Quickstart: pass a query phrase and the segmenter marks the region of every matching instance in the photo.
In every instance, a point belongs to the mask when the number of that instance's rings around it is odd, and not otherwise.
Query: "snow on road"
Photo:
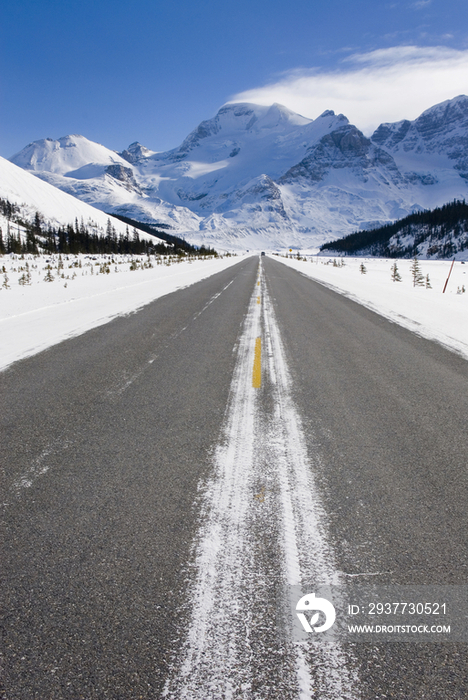
[[[274,259],[287,265],[397,323],[424,337],[438,342],[468,359],[468,263],[455,262],[445,293],[443,289],[451,267],[451,261],[438,261],[418,260],[423,278],[421,286],[414,287],[411,271],[412,260],[393,260],[377,258],[330,258],[314,256],[304,260],[274,256]],[[391,267],[396,262],[401,281],[392,281]],[[426,275],[429,275],[430,288],[426,288]],[[361,273],[361,264],[366,269]]]
[[[315,487],[311,461],[318,456],[308,455],[300,419],[291,397],[291,383],[279,330],[259,267],[259,278],[254,290],[238,347],[238,353],[222,435],[214,454],[214,477],[204,486],[199,533],[195,554],[195,578],[185,607],[191,611],[185,644],[165,688],[165,696],[172,699],[262,698],[271,697],[306,700],[315,697],[356,700],[359,696],[356,680],[340,644],[326,645],[312,637],[299,644],[294,636],[290,602],[294,591],[314,581],[315,586],[337,584],[340,579],[327,533],[326,518]],[[258,382],[258,351],[262,345],[263,365]]]
[[[35,354],[55,344],[103,324],[118,316],[130,313],[160,297],[204,279],[239,262],[240,257],[210,258],[169,264],[169,258],[157,264],[154,257],[151,268],[145,266],[148,262],[146,256],[98,256],[72,255],[56,256],[0,256],[0,264],[4,269],[0,277],[0,371],[15,361]],[[53,281],[44,281],[49,272]]]

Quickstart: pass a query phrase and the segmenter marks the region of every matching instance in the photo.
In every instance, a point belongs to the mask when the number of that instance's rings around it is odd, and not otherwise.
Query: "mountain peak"
[[[436,129],[447,128],[457,122],[468,120],[468,96],[461,95],[457,97],[438,104],[424,111],[416,120],[416,124],[420,125],[423,129],[430,125],[431,130]]]
[[[456,97],[437,104],[427,109],[420,115],[419,119],[429,114],[448,114],[452,115],[457,114],[465,114],[468,110],[468,96],[462,94]]]
[[[227,103],[220,108],[215,118],[219,118],[223,121],[227,115],[230,119],[232,115],[236,120],[240,120],[246,129],[251,129],[257,121],[260,128],[269,128],[277,126],[281,123],[288,123],[297,126],[303,126],[313,121],[296,113],[280,103],[274,103],[271,105],[260,105],[252,103]]]
[[[226,139],[230,139],[234,142],[237,138],[241,138],[243,133],[252,131],[260,133],[270,130],[282,133],[295,131],[299,127],[307,126],[313,121],[302,116],[277,103],[268,106],[249,103],[227,103],[221,107],[213,118],[203,121],[189,134],[180,147],[164,155],[175,162],[184,158],[205,139],[216,136],[222,132]]]
[[[281,125],[304,126],[312,122],[312,120],[296,113],[284,106],[278,103],[274,103],[269,107],[267,112],[259,121],[258,127],[263,128],[274,128]]]
[[[146,158],[153,154],[154,152],[147,148],[143,146],[137,141],[136,141],[131,144],[123,151],[119,155],[132,164],[136,163],[142,159],[142,158]]]
[[[124,160],[115,152],[78,134],[70,134],[56,140],[49,138],[32,142],[21,151],[10,158],[11,162],[27,170],[54,173],[65,175],[91,164],[99,164],[105,166],[115,163],[125,164]]]
[[[424,152],[429,153],[444,152],[453,160],[461,157],[466,148],[466,135],[468,128],[468,96],[462,95],[438,104],[426,110],[414,121],[404,120],[394,123],[387,123],[381,124],[371,137],[373,142],[384,147],[393,153],[399,152],[420,154]]]
[[[114,211],[142,221],[162,221],[191,235],[193,240],[206,243],[203,231],[210,231],[214,241],[231,236],[243,247],[244,237],[238,231],[263,232],[284,230],[287,237],[296,230],[297,240],[306,241],[311,237],[358,230],[362,222],[375,221],[385,222],[406,215],[417,205],[423,208],[433,207],[455,198],[464,199],[468,180],[468,97],[461,95],[424,111],[416,120],[381,125],[370,141],[343,115],[328,109],[312,121],[280,104],[260,105],[247,102],[227,103],[211,118],[200,123],[175,150],[154,154],[135,140],[120,155],[77,134],[34,142],[12,158],[14,162],[52,184],[106,211]]]

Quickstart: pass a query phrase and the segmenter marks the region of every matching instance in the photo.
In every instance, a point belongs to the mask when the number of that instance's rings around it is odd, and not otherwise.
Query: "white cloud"
[[[327,71],[319,69],[298,69],[284,74],[277,82],[240,93],[232,97],[230,102],[248,102],[266,105],[280,103],[305,116],[315,118],[328,109],[343,113],[366,134],[370,134],[380,123],[398,121],[402,119],[414,119],[426,109],[438,103],[462,94],[468,94],[468,50],[463,51],[439,46],[431,47],[400,46],[351,56],[341,61],[335,70]]]

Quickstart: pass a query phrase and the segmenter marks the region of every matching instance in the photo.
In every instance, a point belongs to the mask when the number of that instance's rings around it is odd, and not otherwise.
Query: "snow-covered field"
[[[452,265],[452,261],[438,261],[418,260],[423,279],[423,286],[413,286],[413,277],[411,271],[412,260],[394,260],[375,258],[329,258],[309,255],[306,260],[273,256],[278,260],[399,324],[422,336],[440,343],[468,359],[468,263],[455,262],[444,294],[443,289]],[[392,281],[391,267],[396,262],[401,281]],[[429,275],[430,288],[426,287],[426,275]],[[361,264],[366,269],[361,273]]]
[[[96,256],[76,255],[32,256],[0,255],[0,371],[17,360],[37,353],[55,344],[107,322],[117,316],[130,313],[157,298],[197,282],[239,262],[239,257],[210,258],[179,262],[166,258],[151,257],[151,268],[147,256]]]

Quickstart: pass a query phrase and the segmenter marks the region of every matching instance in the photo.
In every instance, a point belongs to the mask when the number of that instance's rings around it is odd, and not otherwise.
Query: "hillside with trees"
[[[187,243],[182,239],[129,219],[125,220],[126,233],[117,233],[109,218],[105,233],[101,234],[78,220],[65,226],[54,226],[44,221],[40,213],[36,212],[33,220],[29,221],[22,215],[20,206],[0,197],[0,215],[4,227],[0,226],[0,254],[37,254],[41,253],[52,254],[116,254],[197,255],[208,255],[217,256],[216,251],[210,248],[197,248]],[[148,233],[155,239],[140,236],[141,232]]]
[[[340,239],[326,243],[320,249],[321,251],[346,255],[359,255],[395,258],[411,258],[415,256],[432,259],[443,259],[457,257],[468,257],[468,204],[464,201],[456,200],[436,209],[414,213],[393,223],[374,229],[355,232]]]

